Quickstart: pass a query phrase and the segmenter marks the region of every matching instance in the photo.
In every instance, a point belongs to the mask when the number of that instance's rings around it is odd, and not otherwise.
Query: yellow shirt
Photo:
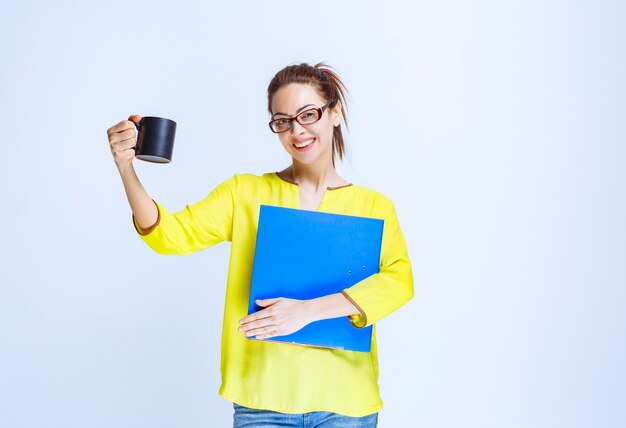
[[[187,255],[225,241],[231,241],[231,247],[222,335],[221,366],[222,383],[218,393],[229,400],[247,407],[290,413],[305,413],[315,411],[327,411],[355,417],[359,417],[380,411],[383,405],[379,392],[375,323],[403,305],[413,297],[413,277],[405,243],[392,201],[378,192],[354,185],[327,189],[318,211],[383,219],[384,225],[379,272],[341,292],[361,311],[348,317],[356,329],[373,325],[371,351],[367,353],[306,346],[278,342],[247,339],[238,329],[240,319],[247,316],[250,285],[260,204],[299,209],[299,189],[297,184],[285,181],[274,172],[261,175],[238,174],[220,184],[200,201],[174,214],[155,201],[159,214],[158,220],[150,229],[142,230],[132,215],[133,223],[141,239],[157,253]]]

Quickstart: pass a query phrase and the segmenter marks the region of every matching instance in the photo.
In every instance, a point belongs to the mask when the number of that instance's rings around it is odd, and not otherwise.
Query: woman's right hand
[[[122,121],[108,129],[107,133],[111,152],[118,169],[122,169],[131,166],[132,162],[135,157],[136,135],[137,129],[133,121],[138,123],[141,119],[141,115],[132,115],[126,120]]]

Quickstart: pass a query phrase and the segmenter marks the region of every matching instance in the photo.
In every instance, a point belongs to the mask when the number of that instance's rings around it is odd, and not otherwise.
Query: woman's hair
[[[336,73],[330,69],[333,68],[321,62],[313,66],[305,63],[287,66],[278,72],[271,81],[268,87],[268,112],[272,114],[271,106],[273,97],[278,90],[285,85],[293,83],[308,84],[315,88],[319,95],[329,104],[328,108],[332,109],[336,106],[337,101],[341,100],[341,113],[347,130],[346,104],[344,92],[348,93],[346,88]],[[342,161],[345,154],[345,147],[341,129],[341,125],[334,127],[333,131],[332,152],[332,157],[333,167],[335,164],[335,155]]]

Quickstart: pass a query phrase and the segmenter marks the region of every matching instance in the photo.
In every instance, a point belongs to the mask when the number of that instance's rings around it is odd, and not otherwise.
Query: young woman
[[[365,427],[375,427],[382,402],[379,392],[375,323],[403,305],[414,296],[411,266],[393,203],[379,192],[349,183],[335,171],[335,158],[343,159],[344,149],[341,120],[346,121],[344,86],[337,75],[325,64],[286,66],[274,76],[268,87],[269,126],[292,159],[291,164],[280,171],[257,175],[238,173],[220,184],[201,200],[174,214],[150,197],[139,181],[132,166],[136,138],[136,114],[108,129],[109,143],[133,213],[132,220],[140,238],[159,254],[188,254],[205,249],[222,241],[231,241],[231,248],[222,336],[221,384],[219,394],[234,403],[234,426]],[[289,299],[278,296],[256,302],[264,309],[247,316],[249,293],[260,204],[383,219],[384,225],[379,272],[338,293],[310,300]],[[261,339],[290,334],[316,320],[347,316],[356,329],[373,325],[371,351],[367,353],[248,339],[249,335]]]

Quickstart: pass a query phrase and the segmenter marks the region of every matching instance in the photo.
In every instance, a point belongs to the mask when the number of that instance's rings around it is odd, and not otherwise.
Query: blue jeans
[[[317,411],[301,414],[289,414],[266,410],[254,409],[242,406],[233,402],[234,410],[234,421],[233,428],[246,428],[250,427],[259,428],[289,427],[308,428],[377,428],[378,413],[375,413],[361,417],[352,417],[330,412],[322,411]]]

